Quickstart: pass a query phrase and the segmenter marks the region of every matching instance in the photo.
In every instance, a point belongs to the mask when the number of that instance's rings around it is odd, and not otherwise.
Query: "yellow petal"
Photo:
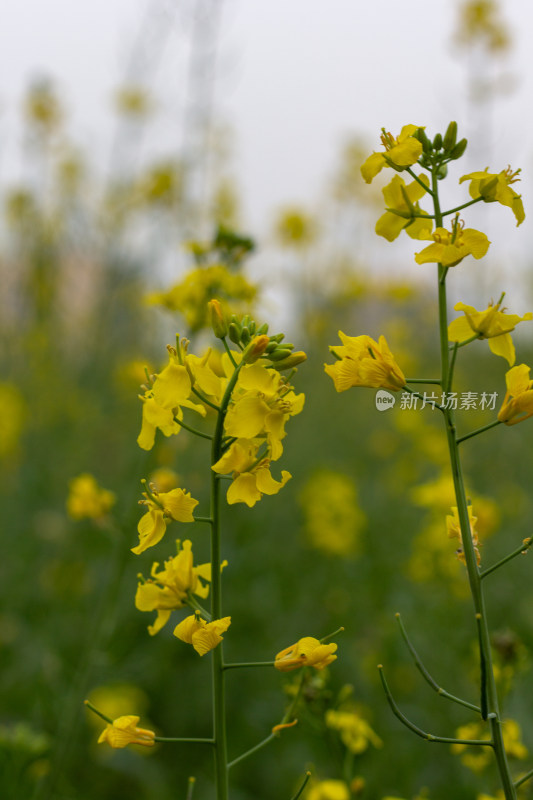
[[[515,364],[516,357],[514,345],[511,337],[509,333],[498,336],[488,338],[490,350],[496,355],[504,357],[508,362],[511,367]]]

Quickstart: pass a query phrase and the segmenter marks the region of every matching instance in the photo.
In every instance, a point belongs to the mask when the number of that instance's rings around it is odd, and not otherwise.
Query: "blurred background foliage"
[[[83,709],[85,696],[111,716],[134,713],[161,735],[210,735],[210,665],[165,630],[152,639],[145,628],[152,621],[133,607],[138,571],[149,574],[152,556],[133,557],[141,477],[182,484],[206,507],[209,457],[206,446],[186,434],[162,441],[147,455],[135,443],[140,424],[139,384],[166,361],[165,345],[177,332],[192,337],[192,352],[202,353],[211,341],[205,331],[205,303],[214,296],[234,311],[252,310],[259,322],[284,319],[286,337],[310,355],[293,382],[307,396],[304,412],[291,422],[283,459],[294,478],[277,497],[266,497],[253,509],[234,507],[225,510],[225,609],[234,619],[225,649],[230,660],[265,660],[305,634],[320,637],[343,625],[338,662],[306,683],[297,726],[233,770],[233,799],[290,797],[308,767],[314,773],[308,794],[316,800],[345,800],[347,791],[366,798],[397,797],[472,798],[496,785],[492,767],[410,736],[389,712],[375,666],[383,662],[397,702],[423,728],[446,737],[472,720],[470,713],[434,695],[412,665],[393,616],[398,610],[427,668],[447,690],[475,702],[476,650],[465,571],[446,532],[445,517],[452,503],[444,435],[435,412],[399,410],[377,414],[372,390],[337,395],[322,369],[338,333],[385,335],[407,375],[433,375],[437,350],[435,297],[426,283],[409,282],[383,264],[377,273],[362,257],[382,204],[380,190],[363,186],[358,168],[372,147],[355,137],[344,149],[319,212],[287,204],[273,224],[270,268],[254,268],[254,240],[240,229],[238,195],[225,167],[224,140],[205,137],[204,148],[180,158],[172,154],[141,168],[130,152],[153,111],[150,96],[143,86],[125,85],[116,92],[118,123],[111,176],[105,181],[69,138],[68,116],[51,82],[32,85],[23,101],[28,181],[2,188],[0,275],[0,441],[2,560],[0,635],[3,692],[0,716],[0,767],[5,798],[100,800],[185,798],[188,775],[197,776],[196,798],[212,796],[210,759],[201,748],[189,745],[115,751],[95,743],[102,723]],[[530,426],[495,430],[464,445],[466,481],[479,522],[482,562],[488,566],[531,535],[533,459]],[[533,703],[528,672],[533,644],[529,555],[490,578],[490,609],[505,715],[519,724],[524,748],[533,749]],[[280,719],[294,689],[294,680],[270,669],[229,674],[230,755],[234,757],[262,739]],[[458,391],[503,392],[504,364],[477,342],[459,355]],[[470,3],[468,22],[461,25],[461,40],[485,37],[490,57],[510,46],[503,27],[495,26],[490,3]],[[83,515],[83,495],[67,514],[66,501],[73,478],[88,473],[110,492],[100,514]],[[208,543],[202,528],[184,534],[177,526],[156,549],[161,562],[169,553],[169,537],[192,536],[197,562],[208,560]],[[491,421],[492,413],[469,410],[459,413],[459,428],[466,431]],[[519,343],[519,362],[533,359],[531,336]],[[208,157],[214,166],[207,181],[203,168]]]

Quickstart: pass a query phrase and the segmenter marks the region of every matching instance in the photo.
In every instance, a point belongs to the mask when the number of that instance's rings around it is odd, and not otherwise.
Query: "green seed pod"
[[[433,148],[436,150],[440,150],[442,146],[442,135],[439,133],[437,133],[434,138],[433,143]]]
[[[235,344],[239,344],[241,340],[241,332],[239,328],[236,323],[232,321],[229,325],[228,330],[228,335],[230,340]]]
[[[453,121],[449,123],[443,141],[443,147],[445,151],[451,151],[454,147],[456,143],[457,135],[457,122]]]
[[[453,160],[459,159],[464,153],[466,149],[467,145],[467,139],[463,137],[454,147],[450,153],[450,158]]]

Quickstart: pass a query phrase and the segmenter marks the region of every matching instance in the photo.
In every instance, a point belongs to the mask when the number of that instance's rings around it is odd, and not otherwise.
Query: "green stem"
[[[181,420],[175,418],[175,421],[183,428],[187,430],[196,436],[210,440],[213,438],[211,435],[198,430],[190,426]]]
[[[276,737],[275,734],[272,733],[264,739],[259,742],[259,743],[243,753],[227,764],[229,769],[234,766],[251,755],[265,746]]]
[[[233,366],[237,369],[237,364],[234,359],[233,354],[227,343],[226,339],[224,337],[222,340],[225,349]]]
[[[423,187],[426,192],[433,196],[434,195],[434,191],[420,179],[420,177],[415,174],[413,170],[409,167],[405,170],[410,174],[413,179]]]
[[[492,746],[492,740],[476,740],[460,739],[449,737],[441,737],[430,734],[421,729],[413,723],[401,712],[393,698],[385,678],[382,665],[378,665],[381,682],[391,709],[396,717],[408,728],[415,734],[429,742],[437,742],[453,744],[461,744],[477,746]]]
[[[263,662],[243,662],[223,663],[223,670],[231,669],[253,667],[270,667],[274,666],[275,661],[267,661]]]
[[[449,693],[441,687],[438,684],[432,677],[421,661],[407,634],[399,613],[397,613],[396,618],[398,622],[402,636],[413,658],[414,663],[417,668],[428,684],[441,696],[463,706],[475,711],[480,712],[480,708],[477,706],[453,695]]]
[[[192,387],[192,391],[201,401],[215,410],[220,412],[220,407],[216,404],[208,399],[204,394],[194,387]]]
[[[456,439],[456,444],[459,444],[477,435],[497,426],[502,424],[499,419],[494,421],[463,436]]]
[[[527,781],[533,777],[533,770],[531,770],[523,776],[514,783],[515,788],[517,788]]]
[[[480,196],[479,197],[467,202],[452,209],[442,212],[442,217],[450,215],[479,202],[484,199]]]
[[[498,699],[492,660],[489,630],[477,558],[472,538],[468,508],[458,448],[453,411],[445,408],[444,414],[450,461],[460,525],[462,542],[473,604],[479,644],[481,687],[481,706],[482,718],[490,720],[492,742],[505,798],[505,800],[516,800],[516,792],[511,777],[503,740],[499,715]],[[448,337],[446,283],[447,269],[438,264],[438,288],[439,330],[442,374],[442,386],[451,388]],[[432,185],[434,193],[434,206],[437,226],[441,227],[442,219],[439,202],[436,169],[432,173]]]
[[[215,774],[217,800],[228,800],[228,766],[225,703],[225,684],[223,654],[223,645],[221,642],[212,652],[213,719]],[[221,619],[222,614],[221,557],[220,502],[220,483],[215,472],[211,471],[211,501],[210,516],[212,521],[211,530],[211,615],[213,620]],[[228,383],[218,413],[215,431],[212,439],[211,466],[221,459],[225,415],[242,365],[237,365]]]
[[[290,799],[293,800],[298,800],[300,797],[311,776],[311,772],[307,771],[303,781],[301,785],[294,796]]]
[[[480,579],[483,579],[503,565],[521,554],[525,554],[533,543],[533,538],[530,537],[524,540],[521,546],[499,561],[490,567],[480,572]]]
[[[407,384],[422,384],[431,385],[431,384],[438,385],[442,384],[440,379],[412,378],[406,379]]]

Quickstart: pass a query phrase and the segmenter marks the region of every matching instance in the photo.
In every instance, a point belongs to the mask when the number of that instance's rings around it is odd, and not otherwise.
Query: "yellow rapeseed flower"
[[[333,379],[336,390],[342,392],[352,387],[359,386],[388,389],[392,391],[399,391],[406,385],[406,379],[402,371],[395,361],[384,336],[380,336],[378,343],[366,335],[355,337],[350,337],[339,331],[339,337],[344,344],[340,346],[330,346],[330,350],[338,359],[334,365],[325,365],[325,371]]]
[[[390,241],[395,240],[403,229],[411,238],[416,239],[428,238],[433,228],[433,222],[429,217],[426,219],[416,218],[410,214],[422,214],[426,213],[420,209],[417,202],[426,192],[419,182],[415,181],[407,185],[399,175],[395,175],[389,184],[382,189],[387,210],[378,220],[375,227],[376,233]],[[429,183],[429,179],[423,174],[420,179],[425,183]]]
[[[512,367],[516,357],[513,341],[510,334],[519,322],[533,320],[533,313],[528,312],[523,316],[505,313],[505,309],[500,311],[501,300],[495,304],[491,302],[485,311],[478,311],[473,307],[460,302],[454,306],[454,310],[463,311],[465,316],[452,321],[448,328],[448,337],[451,342],[461,342],[471,338],[473,334],[477,334],[480,339],[489,339],[489,346],[492,352],[505,358]]]
[[[119,717],[107,725],[100,735],[97,743],[107,743],[113,748],[123,748],[130,744],[137,744],[145,746],[153,746],[155,735],[153,731],[137,727],[140,717],[132,715],[128,715]]]
[[[508,425],[514,425],[524,420],[533,415],[533,381],[529,378],[531,368],[524,364],[513,367],[506,373],[506,381],[507,391],[501,408],[498,414],[498,420]]]
[[[312,637],[304,637],[294,644],[283,650],[276,655],[274,665],[276,669],[284,672],[294,670],[304,666],[312,666],[316,669],[321,670],[337,658],[334,654],[337,649],[338,645],[333,643],[327,644],[323,644],[318,640]]]
[[[190,540],[185,540],[180,549],[180,543],[178,539],[178,555],[166,561],[162,570],[158,571],[159,563],[153,563],[151,571],[151,579],[138,584],[135,600],[136,608],[142,611],[157,611],[157,617],[155,623],[147,628],[151,636],[155,635],[166,623],[170,617],[172,610],[178,609],[186,605],[190,593],[205,599],[209,593],[209,583],[211,579],[211,565],[206,563],[193,567],[192,544]]]
[[[469,194],[475,199],[481,196],[484,202],[497,202],[511,208],[519,226],[525,220],[525,214],[521,197],[514,190],[510,188],[510,184],[518,181],[519,170],[513,173],[510,166],[507,169],[495,174],[488,173],[488,167],[483,171],[474,172],[461,177],[459,183],[470,179]]]
[[[452,514],[446,516],[446,525],[448,538],[452,539],[455,538],[462,540],[460,522],[457,507],[452,507]],[[479,539],[476,527],[477,517],[473,516],[472,507],[468,504],[468,512],[471,536],[478,565],[479,566],[481,559],[479,548]],[[459,559],[466,564],[465,556],[462,548],[459,548],[456,552]]]
[[[350,800],[351,796],[350,790],[347,784],[341,780],[329,779],[314,784],[310,789],[307,795],[307,800]]]
[[[150,494],[144,493],[145,500],[139,501],[149,509],[139,521],[137,529],[139,534],[140,543],[135,548],[131,548],[132,552],[139,554],[148,548],[156,544],[163,538],[168,523],[173,520],[183,522],[194,522],[193,511],[199,502],[190,496],[192,495],[179,487],[168,492],[157,492],[152,489]]]
[[[187,643],[192,644],[194,648],[201,656],[213,649],[222,641],[222,635],[229,627],[231,623],[231,617],[228,616],[218,620],[214,620],[208,623],[197,614],[195,614],[186,618],[176,626],[173,633],[178,638]]]
[[[420,127],[412,124],[403,126],[398,138],[393,137],[386,129],[382,129],[381,141],[385,149],[385,153],[372,153],[361,166],[361,173],[366,183],[371,183],[374,177],[385,167],[391,167],[399,171],[416,163],[422,153],[422,144],[413,135]]]
[[[249,507],[253,507],[263,494],[271,495],[277,494],[292,476],[288,471],[282,470],[281,481],[275,481],[270,472],[270,459],[266,457],[258,459],[257,452],[259,444],[253,440],[237,439],[224,454],[211,468],[218,474],[225,474],[232,473],[233,480],[227,492],[227,501],[229,505],[241,502],[246,503]]]
[[[85,472],[69,481],[69,492],[66,504],[68,514],[72,519],[79,520],[84,518],[98,520],[104,518],[115,503],[115,497],[114,493],[100,487],[93,475]]]
[[[440,227],[435,229],[429,238],[433,238],[433,243],[415,255],[415,261],[419,264],[435,262],[440,263],[445,267],[455,266],[467,256],[471,255],[476,259],[482,258],[488,250],[490,243],[486,235],[474,229],[462,229],[459,224],[454,224],[452,232]]]

